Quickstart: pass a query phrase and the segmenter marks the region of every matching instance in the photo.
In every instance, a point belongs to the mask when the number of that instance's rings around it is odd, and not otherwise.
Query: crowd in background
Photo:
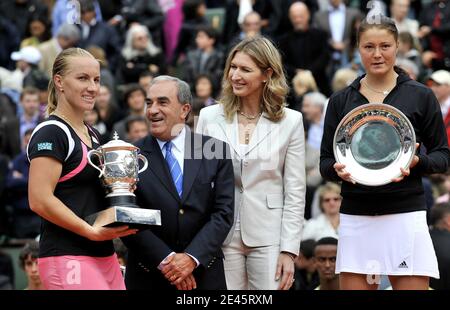
[[[244,38],[259,35],[269,37],[281,52],[285,71],[291,87],[287,100],[288,107],[303,113],[306,137],[306,180],[307,184],[305,218],[302,247],[297,268],[295,289],[313,289],[317,286],[335,288],[335,280],[321,264],[334,260],[327,256],[308,264],[309,259],[335,245],[339,235],[340,188],[338,184],[324,182],[319,172],[319,160],[325,109],[331,94],[344,88],[364,72],[356,42],[356,30],[360,22],[374,6],[395,20],[400,33],[397,63],[411,78],[429,86],[438,99],[445,124],[450,138],[450,6],[449,0],[391,0],[377,1],[355,0],[142,0],[5,0],[0,2],[0,235],[10,238],[28,239],[37,237],[40,229],[40,218],[29,209],[27,193],[29,164],[26,154],[26,147],[33,129],[46,117],[47,89],[53,62],[60,50],[75,46],[85,48],[102,62],[100,93],[94,110],[86,114],[85,121],[101,133],[102,144],[110,140],[115,131],[123,141],[135,142],[148,134],[149,125],[145,115],[146,105],[145,100],[149,82],[158,75],[171,74],[184,80],[190,85],[195,101],[188,125],[195,128],[197,115],[203,107],[215,104],[220,92],[226,56],[233,46]],[[429,225],[434,229],[435,240],[449,240],[439,234],[439,230],[450,230],[450,173],[427,176],[423,181],[429,213]],[[441,281],[430,284],[435,288],[450,288],[449,272],[440,267]],[[450,244],[436,241],[435,246],[438,256],[449,256]]]

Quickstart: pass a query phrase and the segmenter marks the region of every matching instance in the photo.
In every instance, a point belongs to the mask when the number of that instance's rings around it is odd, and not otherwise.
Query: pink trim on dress
[[[82,159],[79,165],[73,170],[64,176],[59,179],[58,183],[66,181],[69,179],[70,179],[79,173],[84,169],[87,164],[87,148],[85,144],[83,143],[81,143],[83,153],[82,155]]]

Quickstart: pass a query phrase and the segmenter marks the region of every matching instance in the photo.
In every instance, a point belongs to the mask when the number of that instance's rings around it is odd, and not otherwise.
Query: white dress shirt
[[[330,5],[329,10],[329,19],[330,29],[331,35],[333,42],[343,42],[344,38],[345,24],[346,17],[345,19],[346,8],[344,4],[341,4],[336,8]],[[332,56],[334,60],[339,60],[341,57],[341,52],[334,51]]]
[[[332,39],[335,42],[343,42],[344,33],[345,27],[345,15],[346,9],[344,4],[340,4],[338,8],[334,8],[333,6],[330,6],[329,11],[329,21]]]

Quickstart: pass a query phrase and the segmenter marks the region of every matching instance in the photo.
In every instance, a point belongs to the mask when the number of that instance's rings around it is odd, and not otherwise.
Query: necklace
[[[60,113],[55,113],[55,112],[51,114],[57,116],[62,119],[70,125],[74,130],[78,128],[77,127],[73,125],[73,123],[64,115]],[[90,141],[91,139],[90,135],[89,135],[87,127],[84,125],[83,124],[83,129],[81,129],[82,134]]]
[[[385,96],[389,94],[389,90],[385,90],[383,91],[377,90],[371,87],[368,83],[366,79],[364,79],[364,84],[365,84],[367,88],[373,92],[377,93],[382,94]]]
[[[251,115],[247,114],[240,110],[238,110],[239,114],[245,117],[245,118],[249,120],[253,120],[261,116],[262,112],[260,112],[256,115],[252,116],[254,115]]]
[[[253,123],[249,123],[242,128],[244,131],[244,144],[249,144],[250,140],[251,134],[256,127],[257,126]]]
[[[245,144],[249,144],[250,137],[250,133],[247,129],[245,132],[245,139],[244,137]]]

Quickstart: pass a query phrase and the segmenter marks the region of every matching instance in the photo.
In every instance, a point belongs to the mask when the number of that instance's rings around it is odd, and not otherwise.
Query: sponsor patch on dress
[[[38,151],[45,150],[50,150],[51,152],[52,148],[52,143],[48,142],[41,142],[43,143],[38,143],[37,147]]]

